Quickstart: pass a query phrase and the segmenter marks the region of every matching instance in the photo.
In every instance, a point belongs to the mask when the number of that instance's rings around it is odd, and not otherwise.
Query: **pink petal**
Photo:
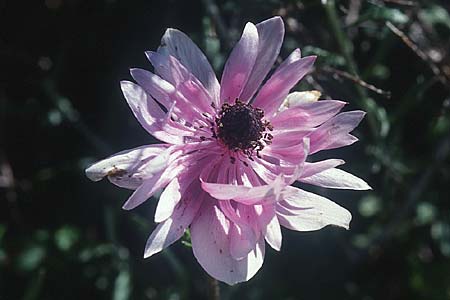
[[[187,35],[180,31],[175,29],[170,28],[166,30],[161,42],[162,47],[167,49],[170,55],[174,56],[176,58],[197,78],[198,78],[214,100],[217,105],[220,87],[218,81],[212,68],[204,54],[202,52],[192,41]]]
[[[93,181],[98,181],[107,176],[111,182],[119,186],[131,189],[135,189],[141,185],[143,181],[153,176],[163,170],[167,165],[169,152],[165,151],[167,149],[167,145],[148,145],[132,149],[123,151],[97,162],[86,169],[86,176]]]
[[[363,180],[356,176],[344,171],[340,169],[330,168],[315,174],[308,177],[303,177],[298,179],[299,181],[318,186],[329,188],[343,189],[360,190],[368,190],[372,188]]]
[[[137,68],[129,69],[132,76],[141,87],[167,109],[168,109],[172,106],[173,102],[170,96],[172,94],[175,92],[174,86],[157,75],[145,70]]]
[[[133,113],[142,126],[152,135],[162,141],[174,144],[184,144],[184,136],[192,136],[193,132],[180,124],[172,122],[170,119],[170,114],[164,113],[155,101],[139,86],[131,82],[126,81],[122,81],[121,85],[123,93]]]
[[[312,163],[308,162],[305,162],[303,170],[301,174],[300,178],[308,177],[329,169],[336,167],[345,163],[345,161],[340,159],[327,159],[329,160],[325,160]]]
[[[277,178],[271,183],[272,184],[254,187],[249,187],[241,185],[224,184],[203,182],[201,184],[203,189],[213,197],[220,200],[228,200],[232,199],[240,203],[247,205],[264,204],[273,203],[277,201],[283,184],[283,180],[281,176],[277,176]]]
[[[244,258],[236,261],[230,254],[230,222],[216,205],[212,199],[206,199],[196,218],[191,225],[191,238],[194,255],[200,264],[208,274],[217,279],[231,285],[248,280],[253,277],[263,264],[264,256],[264,241],[260,241],[256,244],[254,249]]]
[[[351,219],[351,215],[349,211],[326,198],[294,187],[286,187],[286,189],[292,191],[285,199],[277,204],[277,213],[280,224],[287,228],[298,231],[311,231],[318,230],[328,225],[333,225],[342,227],[348,229]]]
[[[240,96],[240,99],[246,102],[253,96],[272,67],[278,56],[282,43],[284,35],[284,27],[283,20],[278,16],[277,16],[256,24],[259,39],[258,48],[258,52],[255,64],[249,77],[246,85]]]
[[[320,125],[334,116],[339,112],[346,103],[341,101],[331,100],[323,100],[302,104],[285,110],[276,114],[270,121],[274,128],[278,130],[283,129],[302,129],[315,127]]]
[[[366,113],[362,111],[350,111],[348,112],[340,113],[328,121],[323,124],[310,135],[311,149],[311,154],[323,150],[337,148],[352,144],[358,139],[349,134],[361,121]]]
[[[201,190],[198,184],[197,186],[190,190],[184,195],[182,200],[177,204],[171,217],[158,225],[147,240],[144,253],[144,258],[150,257],[154,254],[159,252],[181,238],[187,227],[191,224],[199,209],[203,201],[204,197],[201,196]]]
[[[263,109],[267,117],[269,117],[278,110],[282,102],[286,97],[291,89],[310,71],[316,58],[315,56],[311,56],[303,58],[296,59],[298,54],[299,53],[293,52],[289,58],[288,56],[288,63],[281,64],[270,78],[264,85],[258,93],[253,103],[254,106]]]
[[[220,104],[227,102],[234,102],[235,99],[239,98],[248,80],[253,68],[258,52],[258,32],[255,26],[251,23],[247,23],[240,40],[235,46],[226,63],[224,69],[221,81]]]

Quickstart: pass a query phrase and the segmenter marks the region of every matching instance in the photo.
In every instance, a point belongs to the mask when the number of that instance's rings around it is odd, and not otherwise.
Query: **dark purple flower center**
[[[216,137],[218,138],[231,150],[237,151],[242,150],[246,155],[250,157],[254,149],[257,153],[263,149],[265,144],[269,144],[273,136],[265,131],[273,129],[271,125],[267,120],[263,120],[264,116],[264,113],[262,109],[252,107],[252,105],[236,100],[234,104],[223,104],[219,113],[215,120],[216,126]]]

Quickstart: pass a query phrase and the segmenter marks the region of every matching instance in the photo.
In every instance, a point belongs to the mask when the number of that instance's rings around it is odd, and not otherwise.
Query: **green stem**
[[[335,37],[341,53],[346,61],[347,71],[358,78],[359,78],[357,65],[353,57],[353,53],[352,44],[343,30],[342,26],[337,13],[334,0],[326,0],[322,2],[324,5],[325,11],[333,33]],[[380,137],[376,115],[377,105],[368,98],[366,90],[360,86],[356,85],[355,88],[360,98],[355,99],[357,105],[361,107],[368,112],[367,118],[372,135],[376,138]]]

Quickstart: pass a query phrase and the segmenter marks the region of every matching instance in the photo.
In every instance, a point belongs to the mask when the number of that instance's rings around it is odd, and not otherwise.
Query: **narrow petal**
[[[310,135],[311,149],[311,154],[323,150],[336,148],[352,144],[357,140],[355,137],[349,134],[361,121],[366,113],[362,111],[350,111],[348,112],[340,113],[328,121],[323,124]]]
[[[169,166],[162,172],[154,176],[147,180],[140,186],[139,186],[123,205],[122,208],[126,210],[131,210],[138,206],[154,195],[154,193],[163,188],[177,175],[183,170],[182,166],[171,167]]]
[[[169,218],[172,214],[175,207],[180,201],[182,196],[180,190],[180,184],[178,178],[174,178],[166,187],[162,193],[159,199],[157,207],[155,213],[155,223],[159,223]]]
[[[192,136],[193,132],[179,124],[175,123],[170,120],[170,114],[163,111],[151,96],[146,93],[140,86],[128,81],[121,81],[121,87],[124,95],[133,113],[144,129],[145,129],[153,136],[162,141],[173,144],[184,144],[184,136]]]
[[[340,169],[331,168],[304,178],[299,178],[298,180],[306,183],[327,188],[343,189],[360,190],[367,190],[372,189],[365,181],[358,177]]]
[[[298,231],[311,231],[318,230],[328,225],[334,225],[348,229],[351,219],[351,215],[349,211],[328,199],[324,197],[293,187],[287,187],[286,189],[294,191],[292,192],[282,201],[277,204],[277,213],[280,224],[287,228]]]
[[[271,220],[267,225],[265,229],[265,239],[268,244],[276,251],[280,251],[282,242],[282,234],[280,224],[276,215],[274,214],[272,219]]]
[[[218,81],[213,70],[206,57],[203,53],[191,39],[187,35],[180,31],[175,29],[170,28],[166,30],[161,42],[162,47],[167,49],[170,55],[174,56],[176,58],[197,78],[198,78],[203,85],[216,102],[218,99],[220,88]]]
[[[242,34],[241,38],[232,51],[225,65],[221,81],[220,104],[227,102],[234,102],[235,99],[239,98],[250,76],[258,54],[258,31],[254,24],[250,23],[247,23]]]
[[[213,199],[206,199],[199,213],[191,225],[191,238],[194,256],[209,275],[230,285],[246,281],[253,277],[263,264],[264,256],[264,241],[260,240],[255,246],[255,249],[250,252],[244,259],[236,260],[230,255],[230,221],[226,218],[218,207],[214,205]]]
[[[163,170],[167,165],[169,158],[169,152],[165,151],[168,147],[165,145],[148,145],[132,149],[123,151],[97,162],[86,169],[86,176],[93,181],[98,181],[107,176],[111,182],[121,187],[135,189],[142,184],[143,181],[153,176]]]
[[[316,58],[315,55],[303,58],[295,59],[288,57],[290,63],[286,63],[279,66],[275,72],[259,91],[253,103],[254,106],[263,109],[267,117],[269,117],[277,111],[283,100],[288,96],[289,92],[311,69]],[[296,51],[290,56],[297,56]]]
[[[167,81],[156,75],[148,71],[139,68],[135,68],[130,70],[131,75],[142,88],[160,103],[167,109],[171,107],[173,103],[170,96],[175,92],[175,87]]]
[[[310,162],[305,162],[304,167],[300,176],[300,178],[305,178],[311,176],[329,169],[334,168],[345,163],[345,161],[340,159],[327,159],[329,160],[325,160],[312,163]]]
[[[245,102],[251,99],[274,64],[278,56],[283,41],[284,33],[284,26],[282,18],[277,16],[256,24],[259,39],[258,48],[258,52],[255,64],[249,77],[246,85],[240,96],[240,99]]]
[[[154,254],[159,252],[181,238],[187,227],[191,224],[199,209],[203,201],[204,197],[201,196],[201,190],[198,185],[186,193],[181,201],[177,205],[171,217],[158,225],[148,239],[145,247],[144,258],[150,257]]]

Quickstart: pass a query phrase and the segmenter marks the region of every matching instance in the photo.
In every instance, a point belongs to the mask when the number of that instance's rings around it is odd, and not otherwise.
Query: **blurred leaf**
[[[416,211],[416,220],[419,225],[429,224],[430,223],[435,219],[437,212],[436,207],[432,204],[428,202],[423,202],[418,204]]]
[[[450,16],[448,12],[444,7],[437,5],[432,5],[428,8],[422,9],[419,13],[418,15],[421,20],[429,25],[436,26],[434,25],[439,24],[445,26],[450,29]]]
[[[120,271],[115,281],[113,293],[113,300],[124,300],[129,299],[130,294],[131,292],[131,288],[130,283],[131,285],[130,275],[129,271],[127,269]]]
[[[366,196],[362,198],[359,204],[359,211],[362,216],[367,217],[371,217],[378,213],[381,209],[381,202],[379,198],[372,194]]]
[[[27,272],[34,270],[39,266],[44,259],[46,255],[46,250],[43,246],[35,244],[24,249],[22,253],[18,256],[17,261],[18,265],[17,266],[19,270]]]
[[[79,240],[80,234],[77,228],[70,226],[66,225],[56,231],[54,236],[55,242],[58,248],[63,251],[67,251],[68,250]]]

